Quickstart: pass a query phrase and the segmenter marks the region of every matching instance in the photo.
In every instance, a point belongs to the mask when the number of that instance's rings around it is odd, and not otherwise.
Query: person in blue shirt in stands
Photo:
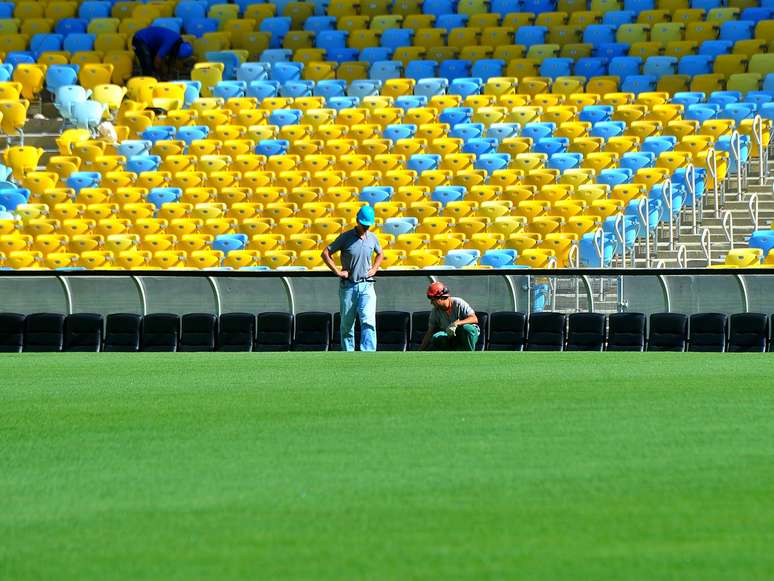
[[[191,44],[184,41],[180,34],[170,29],[157,26],[149,26],[136,32],[132,42],[143,76],[150,76],[162,80],[170,80],[173,65],[190,58],[193,53]]]
[[[365,205],[358,210],[356,227],[344,232],[322,251],[322,258],[328,268],[340,278],[339,294],[341,321],[341,351],[354,351],[354,334],[355,316],[359,319],[361,327],[360,351],[375,351],[377,343],[376,334],[376,298],[374,286],[374,277],[380,266],[383,256],[378,238],[368,229],[375,224],[375,214],[371,205]],[[332,254],[341,251],[341,270],[334,262]],[[371,258],[376,255],[372,263]]]

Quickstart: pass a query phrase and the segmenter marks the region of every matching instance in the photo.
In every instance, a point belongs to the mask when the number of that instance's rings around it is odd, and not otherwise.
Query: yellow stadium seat
[[[763,253],[761,249],[757,248],[737,248],[729,251],[725,258],[724,264],[729,267],[738,268],[751,268],[760,266],[763,258]]]
[[[44,151],[42,148],[30,146],[13,146],[6,148],[3,152],[3,160],[4,164],[12,169],[14,177],[18,180],[22,179],[27,172],[36,170]]]
[[[78,76],[80,84],[84,87],[92,90],[99,85],[107,85],[111,83],[113,70],[113,65],[108,63],[87,63],[82,66]]]
[[[139,248],[144,251],[154,252],[169,251],[174,250],[177,243],[177,237],[171,234],[155,233],[144,234]]]

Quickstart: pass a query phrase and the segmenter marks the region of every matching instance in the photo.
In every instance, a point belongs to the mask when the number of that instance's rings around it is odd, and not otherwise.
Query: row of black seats
[[[339,350],[339,313],[309,312],[297,314],[270,312],[256,315],[245,313],[228,313],[220,316],[198,313],[181,316],[161,313],[142,316],[134,314],[110,314],[105,320],[101,315],[85,313],[67,315],[44,313],[32,314],[0,313],[0,352],[106,351],[110,352],[163,351],[316,351]],[[653,313],[648,321],[642,313],[618,313],[607,316],[597,313],[577,313],[569,315],[551,312],[526,314],[505,311],[492,313],[477,312],[481,330],[477,350],[508,351],[647,351],[764,352],[768,346],[769,316],[758,313],[742,313],[729,316],[719,313],[704,313],[688,316],[676,313]],[[382,311],[377,314],[378,350],[391,351],[415,350],[420,344],[428,326],[429,312]]]

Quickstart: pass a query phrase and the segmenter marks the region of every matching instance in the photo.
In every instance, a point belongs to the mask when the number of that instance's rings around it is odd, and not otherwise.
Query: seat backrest
[[[182,316],[182,327],[180,338],[179,351],[186,352],[203,352],[214,351],[215,347],[216,325],[217,319],[214,315],[207,313],[193,313]]]
[[[237,312],[222,314],[219,319],[217,345],[216,351],[252,351],[255,334],[256,322],[256,316],[250,313],[244,313]]]
[[[429,326],[430,311],[423,311],[413,312],[411,318],[411,350],[416,351],[420,346]]]
[[[680,313],[654,313],[650,315],[649,335],[647,351],[685,351],[688,335],[688,317]]]
[[[12,352],[17,353],[21,352],[23,347],[25,315],[17,313],[0,313],[0,352]]]
[[[550,312],[539,312],[530,314],[529,320],[526,351],[563,351],[565,336],[565,315],[562,313]]]
[[[376,313],[377,350],[382,351],[406,351],[408,347],[411,323],[411,316],[409,312],[401,311],[381,311]]]
[[[608,318],[609,325],[607,351],[644,351],[646,331],[646,319],[644,314],[640,313],[613,313]]]
[[[766,348],[769,330],[769,319],[765,314],[759,313],[738,313],[730,316],[729,331],[728,352],[764,352]]]
[[[258,327],[256,345],[256,351],[290,351],[292,343],[293,318],[292,314],[284,312],[266,312],[258,314]]]
[[[605,315],[598,313],[574,313],[568,316],[568,328],[567,343],[565,349],[568,351],[603,351],[605,340]]]
[[[126,313],[117,313],[108,315],[106,320],[105,339],[103,347],[103,351],[108,352],[134,352],[139,351],[140,345],[140,335],[143,319],[141,315]]]
[[[163,313],[155,313],[144,316],[141,337],[141,350],[145,352],[173,352],[177,350],[180,331],[180,318],[177,314]]]
[[[726,314],[720,313],[698,313],[691,315],[689,323],[689,335],[690,339],[689,344],[688,351],[699,352],[721,352],[726,350],[727,322],[728,318]]]
[[[327,351],[330,347],[332,322],[332,317],[330,313],[313,311],[298,314],[295,318],[295,335],[293,345],[293,351]]]
[[[492,351],[522,351],[524,348],[526,332],[526,322],[527,318],[524,313],[509,311],[498,311],[492,313],[489,317],[489,331],[487,345],[487,350]]]
[[[57,313],[35,313],[27,316],[25,320],[24,341],[23,352],[58,352],[62,350],[64,333],[64,322],[65,316]]]
[[[64,345],[63,350],[69,352],[97,352],[101,350],[104,323],[102,315],[93,313],[75,313],[67,316],[64,325]]]

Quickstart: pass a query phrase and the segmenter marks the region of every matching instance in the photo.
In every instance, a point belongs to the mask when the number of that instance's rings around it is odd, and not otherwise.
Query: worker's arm
[[[349,275],[348,271],[339,269],[332,257],[328,247],[325,247],[321,253],[321,257],[323,261],[330,270],[339,277],[343,279],[347,279]]]
[[[468,324],[478,324],[478,320],[477,316],[474,312],[464,318],[457,320],[452,323],[453,325],[458,326]]]
[[[372,266],[367,273],[367,277],[370,278],[374,276],[377,272],[383,259],[383,253],[380,247],[375,258]]]
[[[423,351],[426,350],[430,343],[433,335],[435,331],[434,327],[430,326],[425,334],[419,347],[419,351]]]

